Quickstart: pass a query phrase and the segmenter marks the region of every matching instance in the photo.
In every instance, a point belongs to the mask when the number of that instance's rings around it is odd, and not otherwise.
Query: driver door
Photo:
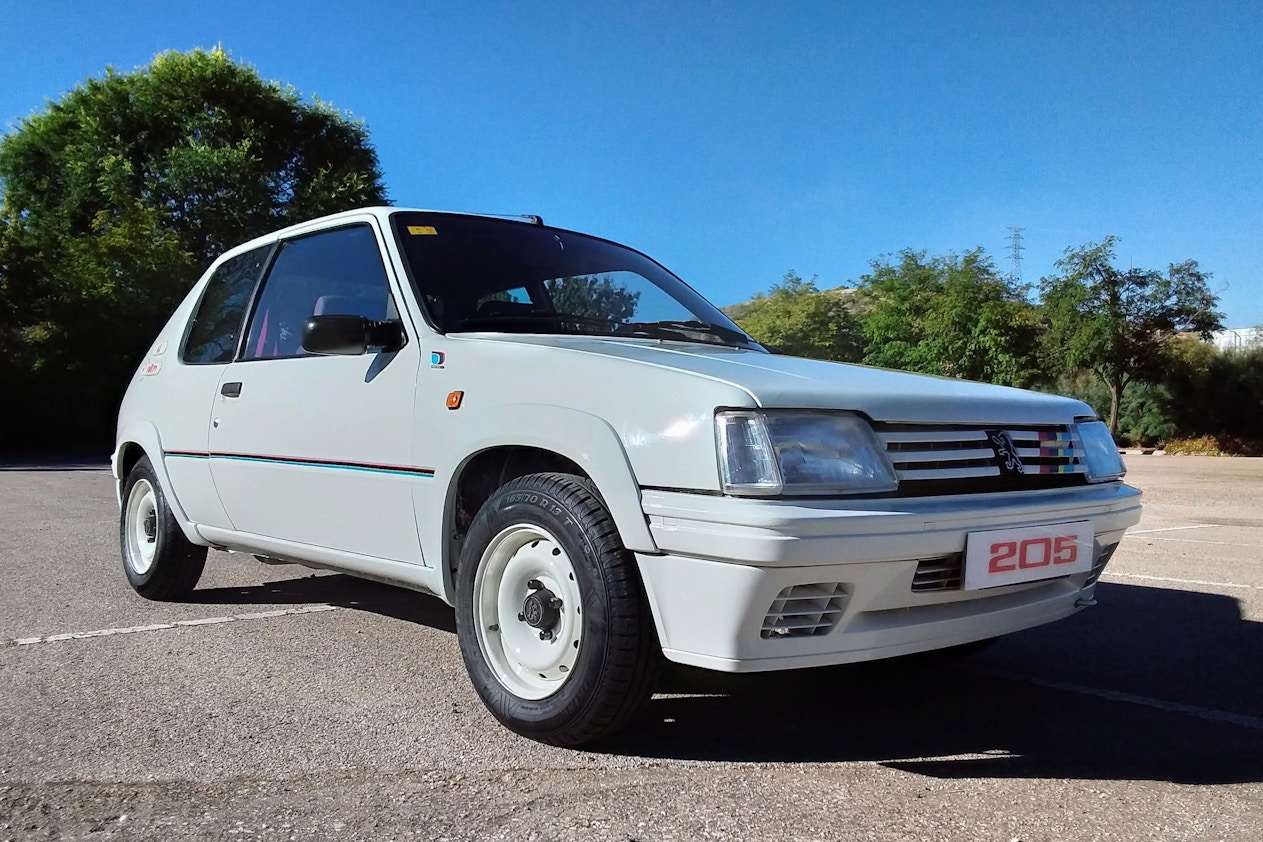
[[[213,480],[235,531],[377,559],[423,564],[413,506],[413,485],[433,474],[412,465],[413,402],[419,363],[419,344],[414,338],[397,351],[372,350],[359,356],[316,356],[301,349],[301,328],[310,315],[343,313],[375,319],[400,319],[374,223],[365,222],[281,242],[250,320],[244,353],[225,369],[216,394],[209,437]]]

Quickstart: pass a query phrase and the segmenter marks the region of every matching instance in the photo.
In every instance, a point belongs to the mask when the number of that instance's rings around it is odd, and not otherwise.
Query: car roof
[[[368,216],[376,217],[383,227],[387,227],[389,216],[396,213],[432,213],[519,221],[523,224],[541,224],[541,218],[533,215],[492,214],[393,206],[366,206],[315,218],[267,233],[226,250],[213,262],[212,267],[224,260],[255,248],[273,243],[280,239],[300,235],[334,226],[339,222],[361,220]]]

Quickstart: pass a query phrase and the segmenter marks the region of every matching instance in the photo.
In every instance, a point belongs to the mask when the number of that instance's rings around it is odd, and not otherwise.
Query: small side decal
[[[160,356],[164,354],[167,349],[168,345],[167,341],[164,340],[157,343],[151,353],[154,356]]]
[[[409,235],[437,235],[437,232],[435,228],[431,226],[408,226],[407,228]]]
[[[151,360],[141,369],[141,376],[146,377],[156,375],[161,370],[161,363],[157,361]]]
[[[432,351],[430,356],[431,368],[436,369],[441,369],[445,367],[446,356],[444,352],[438,351]]]

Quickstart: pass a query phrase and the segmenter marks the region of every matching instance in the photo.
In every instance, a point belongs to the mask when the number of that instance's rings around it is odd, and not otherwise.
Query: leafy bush
[[[1228,436],[1203,436],[1189,439],[1172,439],[1165,444],[1165,452],[1170,455],[1248,456],[1263,456],[1263,441],[1247,441]]]
[[[1199,351],[1199,357],[1190,361],[1186,355],[1183,365],[1173,368],[1168,377],[1170,395],[1168,412],[1174,421],[1179,434],[1186,437],[1207,436],[1227,437],[1245,442],[1263,440],[1263,347],[1206,354],[1205,350]]]
[[[791,270],[766,295],[758,294],[752,301],[726,308],[727,314],[757,341],[785,354],[834,361],[858,361],[862,354],[862,337],[858,323],[849,310],[840,290],[819,291],[813,280],[805,281]]]

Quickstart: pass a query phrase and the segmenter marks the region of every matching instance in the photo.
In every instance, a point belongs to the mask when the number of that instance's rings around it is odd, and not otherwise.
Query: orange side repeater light
[[[446,401],[446,405],[449,410],[455,410],[460,408],[463,400],[463,391],[452,391],[447,396]]]

